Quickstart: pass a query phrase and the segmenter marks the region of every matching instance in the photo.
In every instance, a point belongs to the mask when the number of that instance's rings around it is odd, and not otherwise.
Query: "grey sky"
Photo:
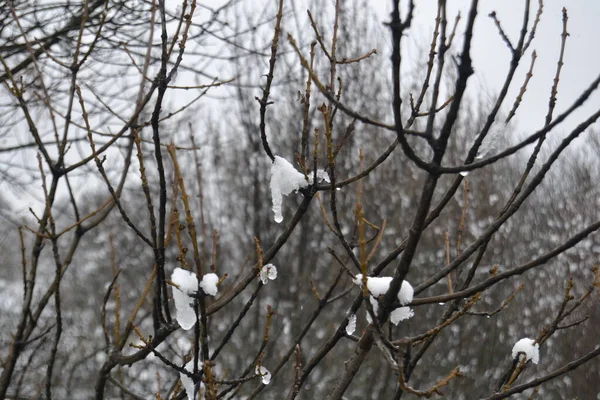
[[[534,41],[521,63],[505,104],[505,109],[510,107],[523,81],[531,59],[531,51],[535,49],[537,53],[536,65],[525,98],[517,115],[519,130],[529,131],[541,128],[546,113],[550,90],[555,73],[560,47],[560,37],[562,30],[562,7],[568,7],[568,37],[558,94],[557,112],[561,112],[576,99],[592,80],[600,74],[600,53],[597,49],[600,36],[600,0],[545,0],[542,18]],[[474,35],[473,52],[475,79],[492,94],[498,92],[503,82],[510,60],[510,51],[500,37],[492,19],[487,17],[491,11],[495,10],[503,28],[514,44],[521,28],[524,0],[481,0]],[[413,27],[417,29],[417,33],[431,33],[436,12],[437,1],[433,0],[416,1],[416,11]],[[584,107],[567,120],[566,126],[572,127],[598,107],[600,103],[600,96],[597,92]],[[451,22],[459,9],[463,18],[460,27],[464,29],[470,0],[450,0],[448,18]],[[388,21],[392,2],[388,0],[377,0],[373,2],[381,21]],[[538,7],[538,0],[531,0],[531,25]]]

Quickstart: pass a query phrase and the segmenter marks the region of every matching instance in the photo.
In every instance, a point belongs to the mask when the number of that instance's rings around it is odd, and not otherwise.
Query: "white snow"
[[[200,283],[200,287],[207,295],[214,296],[218,293],[218,289],[217,284],[219,281],[219,277],[214,273],[206,273],[203,277]]]
[[[270,186],[273,203],[273,211],[275,216],[274,220],[278,223],[283,222],[282,207],[283,195],[287,195],[294,191],[307,186],[308,184],[304,175],[295,169],[293,165],[283,158],[278,156],[276,156],[271,168],[271,177]]]
[[[373,296],[377,297],[386,293],[393,278],[391,277],[367,277],[367,288]],[[358,285],[362,285],[363,278],[363,274],[357,274],[353,282]]]
[[[181,371],[179,374],[179,379],[181,379],[181,383],[186,392],[188,396],[188,400],[194,400],[194,381],[188,376]],[[193,373],[194,371],[194,359],[185,364],[183,367],[186,371]]]
[[[260,272],[259,277],[264,285],[266,285],[267,284],[269,280],[275,280],[277,277],[277,269],[275,265],[271,264],[266,264],[268,265],[264,265]]]
[[[373,308],[374,314],[377,315],[378,309],[378,303],[375,297],[378,297],[386,293],[393,278],[391,277],[367,277],[367,288],[371,294],[370,298],[370,302]],[[398,299],[401,305],[403,306],[412,302],[414,294],[414,290],[412,286],[408,281],[404,280],[402,283],[401,288],[398,294]],[[396,325],[401,321],[411,318],[414,314],[413,310],[408,307],[399,307],[392,312],[390,316],[391,322]],[[353,282],[358,285],[362,285],[363,274],[357,274]],[[367,311],[367,320],[370,324],[372,321],[371,317]]]
[[[390,314],[390,320],[394,325],[398,325],[399,322],[404,320],[409,319],[414,316],[414,311],[408,307],[400,307],[396,309]]]
[[[317,175],[317,181],[320,182],[324,181],[328,183],[330,183],[330,178],[328,174],[325,170],[321,169],[317,169],[316,173]],[[312,184],[313,182],[313,173],[309,173],[311,174],[308,174],[309,183]]]
[[[187,375],[183,373],[180,373],[180,379],[184,388],[186,391],[188,400],[194,400],[195,396],[194,395],[194,384],[192,379]],[[194,360],[190,360],[184,367],[184,369],[193,374],[194,366]],[[203,367],[203,363],[199,360],[198,367],[200,371]],[[202,392],[203,382],[200,385],[200,392]],[[204,398],[204,396],[201,397]]]
[[[198,291],[198,281],[195,273],[183,269],[178,267],[174,271],[170,280],[178,286],[172,288],[176,311],[176,319],[182,329],[187,330],[191,329],[196,322],[196,317],[194,309],[191,305],[194,301],[188,296]]]
[[[528,338],[523,338],[518,341],[514,346],[512,350],[512,355],[513,359],[517,357],[519,353],[525,353],[527,361],[531,360],[534,364],[538,364],[539,360],[539,344],[535,343],[534,345],[535,340]]]
[[[369,296],[369,300],[371,304],[373,311],[373,315],[377,316],[378,312],[379,303],[378,302],[373,296]],[[372,323],[373,321],[370,314],[367,309],[366,318],[368,323]]]
[[[261,376],[262,380],[263,385],[267,385],[270,383],[271,379],[271,374],[265,367],[261,365],[260,367],[257,365],[255,369],[255,374]]]
[[[401,305],[405,305],[410,303],[413,299],[414,294],[414,290],[412,286],[408,281],[404,280],[402,283],[401,288],[398,294],[398,298],[400,302]]]
[[[190,377],[185,374],[180,372],[180,379],[184,388],[186,391],[188,400],[194,400],[194,385],[193,381]],[[189,372],[193,373],[193,360],[184,365],[184,369]]]
[[[357,315],[353,314],[349,317],[348,323],[346,327],[346,333],[349,335],[353,334],[356,328],[356,316]]]
[[[386,293],[393,278],[391,277],[367,277],[367,288],[372,295],[372,296],[377,297]],[[401,288],[398,294],[398,298],[401,304],[405,305],[409,303],[413,300],[414,290],[412,286],[408,281],[404,280],[402,283]],[[357,274],[353,282],[358,285],[362,285],[362,281],[363,277],[362,274]]]

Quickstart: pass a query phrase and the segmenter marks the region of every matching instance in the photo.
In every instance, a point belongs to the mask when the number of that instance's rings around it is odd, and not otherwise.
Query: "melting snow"
[[[349,335],[353,334],[356,328],[356,316],[357,315],[353,314],[349,317],[348,323],[346,329],[346,333]]]
[[[272,264],[266,264],[268,265],[264,265],[260,272],[259,277],[264,285],[268,283],[269,280],[275,280],[277,277],[277,267]]]
[[[274,218],[277,223],[283,222],[282,207],[283,195],[287,195],[291,193],[307,186],[308,184],[304,175],[295,169],[293,165],[283,158],[278,156],[276,156],[271,168],[271,177],[270,186],[273,205]]]
[[[189,295],[198,291],[198,281],[195,273],[180,268],[176,268],[171,277],[171,281],[177,285],[178,287],[173,286],[172,291],[176,309],[176,319],[182,329],[187,330],[191,329],[196,322],[196,317],[194,309],[191,305],[193,302]]]
[[[195,398],[194,391],[195,393],[195,386],[193,380],[187,375],[183,373],[180,373],[180,379],[184,388],[186,391],[188,400],[194,400]],[[193,374],[194,366],[194,360],[190,360],[184,367],[184,369]],[[199,360],[198,365],[200,371],[203,367],[203,363]],[[201,392],[204,385],[202,382],[200,385],[200,390]],[[201,397],[204,398],[204,396]]]
[[[256,375],[261,376],[262,380],[263,385],[267,385],[270,383],[271,379],[271,374],[265,367],[261,365],[259,368],[258,364],[255,369],[255,371]]]
[[[316,173],[317,175],[317,181],[320,182],[324,181],[330,183],[330,178],[328,174],[325,170],[321,169],[317,169]],[[311,174],[308,174],[309,182],[311,185],[313,182],[313,173],[309,173]]]

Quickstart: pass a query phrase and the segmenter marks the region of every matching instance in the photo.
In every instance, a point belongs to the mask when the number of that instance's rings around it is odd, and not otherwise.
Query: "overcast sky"
[[[546,114],[550,90],[555,73],[559,53],[562,28],[562,8],[567,6],[568,16],[568,31],[570,35],[567,40],[563,69],[559,86],[557,108],[554,116],[566,109],[600,73],[600,0],[545,0],[542,18],[534,41],[522,61],[505,106],[510,107],[523,81],[531,59],[531,51],[535,49],[538,56],[533,76],[517,117],[520,130],[527,131],[539,129]],[[478,18],[475,26],[473,52],[475,79],[492,93],[497,93],[502,85],[510,61],[510,51],[502,41],[492,20],[488,15],[491,11],[495,10],[503,28],[511,40],[515,45],[521,28],[524,4],[524,0],[480,0]],[[416,14],[412,27],[425,34],[432,31],[438,1],[432,0],[416,1]],[[586,106],[567,120],[566,126],[572,127],[600,106],[600,96],[597,92],[588,102]],[[470,0],[449,0],[448,20],[452,21],[459,9],[463,18],[460,27],[464,29],[466,22]],[[392,0],[375,0],[373,3],[382,22],[389,21]],[[538,0],[531,0],[532,9],[530,19],[532,24],[538,5]]]

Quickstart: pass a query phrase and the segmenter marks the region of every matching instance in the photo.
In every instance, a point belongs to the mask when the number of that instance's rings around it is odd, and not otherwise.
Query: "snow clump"
[[[320,182],[324,181],[328,183],[330,183],[330,178],[328,174],[325,170],[321,169],[317,169],[316,173],[317,177],[317,181]],[[309,173],[311,174],[308,174],[309,183],[312,184],[313,182],[313,173]]]
[[[277,267],[272,264],[266,264],[268,265],[264,265],[260,272],[259,277],[264,285],[266,285],[267,284],[269,280],[275,280],[277,277]]]
[[[271,177],[270,186],[273,203],[273,211],[275,216],[274,220],[278,223],[283,222],[282,209],[282,196],[287,195],[294,191],[307,187],[308,183],[304,175],[295,169],[293,165],[283,158],[275,155],[271,170]]]
[[[393,278],[391,277],[367,277],[367,288],[371,294],[370,301],[375,315],[378,311],[378,303],[376,298],[386,293]],[[412,286],[408,281],[404,280],[402,283],[401,288],[398,294],[398,299],[401,305],[404,306],[413,300],[414,290]],[[414,314],[413,310],[408,307],[399,307],[392,312],[390,316],[390,320],[394,325],[398,325],[399,322],[410,318],[415,315]],[[363,279],[363,274],[357,274],[354,279],[353,282],[358,285],[362,285]],[[367,312],[367,320],[370,324],[373,321]]]
[[[192,378],[185,374],[180,371],[180,379],[183,386],[186,391],[188,400],[194,400],[195,398],[194,394],[195,390],[195,386]],[[193,374],[194,364],[194,360],[190,360],[184,367],[185,370]],[[199,393],[202,393],[204,388],[204,383],[200,382],[200,388]],[[198,369],[202,371],[203,364],[200,360],[198,363]],[[204,399],[204,397],[202,394],[201,398]]]
[[[377,297],[386,293],[393,278],[391,277],[367,277],[367,288],[373,297]],[[414,290],[411,284],[407,281],[403,280],[400,290],[398,294],[398,299],[401,305],[405,305],[409,303],[413,300]],[[357,274],[353,281],[356,285],[362,285],[363,275],[361,274]]]
[[[216,296],[218,289],[217,285],[219,281],[219,277],[214,273],[209,273],[204,275],[201,281],[199,287],[203,290],[205,294],[212,296]]]
[[[271,374],[265,367],[261,365],[259,368],[258,364],[255,369],[255,374],[262,377],[262,382],[264,385],[268,385],[270,383],[271,379]]]
[[[349,317],[348,323],[346,327],[346,332],[348,335],[352,335],[354,332],[356,328],[356,316],[357,315],[353,314]]]
[[[512,350],[512,359],[516,358],[520,353],[524,353],[526,357],[526,361],[531,360],[534,364],[538,364],[539,360],[539,344],[535,343],[534,339],[527,338],[523,338],[518,341],[514,346]]]
[[[199,284],[196,273],[177,267],[171,276],[171,281],[176,285],[172,288],[176,311],[176,318],[178,323],[182,329],[187,330],[191,329],[196,323],[196,316],[193,304],[193,300],[189,297],[198,292],[200,287],[206,295],[215,296],[218,292],[217,284],[219,280],[218,276],[212,272],[204,275]]]
[[[172,288],[176,311],[176,318],[178,323],[182,329],[187,330],[191,329],[196,322],[196,317],[194,309],[191,304],[193,302],[190,296],[198,291],[198,281],[195,273],[183,269],[178,267],[174,271],[171,277],[171,281],[178,286]]]
[[[411,308],[407,307],[400,307],[396,309],[390,314],[390,320],[394,325],[398,325],[398,323],[404,320],[409,319],[414,316],[414,312]]]

